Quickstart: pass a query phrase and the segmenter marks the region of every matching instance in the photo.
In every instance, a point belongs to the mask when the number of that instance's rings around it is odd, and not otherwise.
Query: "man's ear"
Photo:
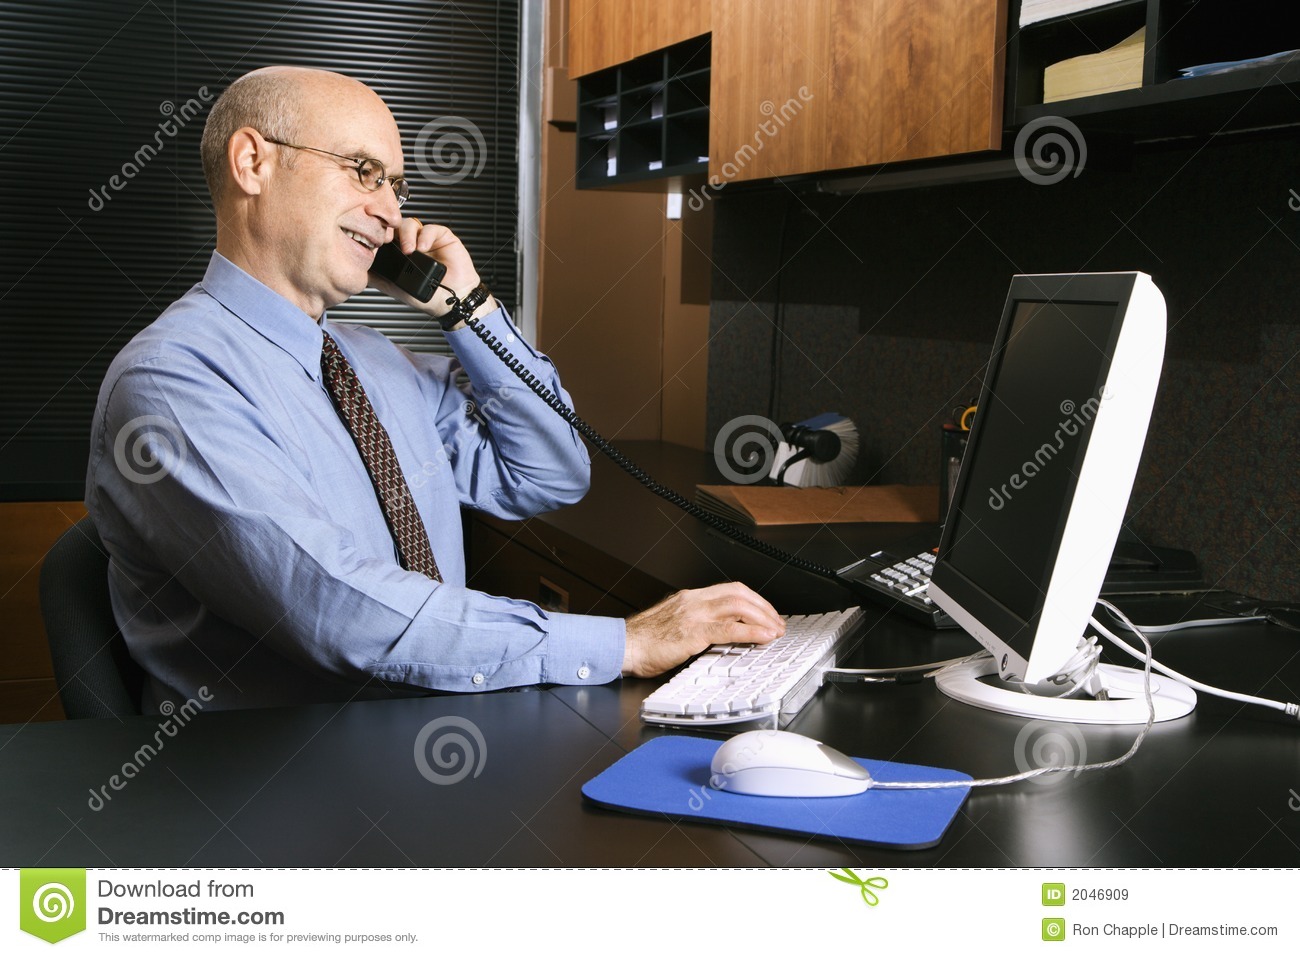
[[[236,131],[227,142],[227,159],[230,184],[245,195],[260,195],[268,185],[275,165],[271,146],[257,130],[251,127],[243,127]]]

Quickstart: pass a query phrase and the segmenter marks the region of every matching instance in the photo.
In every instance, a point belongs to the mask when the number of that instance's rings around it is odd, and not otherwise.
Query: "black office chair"
[[[40,576],[40,601],[61,701],[68,718],[106,717],[140,714],[144,672],[130,656],[112,611],[107,580],[108,554],[90,517],[76,523],[62,535],[47,554]]]

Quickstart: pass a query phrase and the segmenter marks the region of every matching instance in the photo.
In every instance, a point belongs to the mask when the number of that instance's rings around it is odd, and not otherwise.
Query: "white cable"
[[[1155,721],[1155,709],[1151,689],[1151,670],[1152,648],[1145,635],[1139,631],[1135,631],[1148,650],[1144,670],[1144,692],[1148,710],[1147,721],[1127,752],[1117,758],[1104,762],[1067,766],[1050,766],[1033,769],[1019,774],[1002,777],[959,781],[921,782],[892,782],[872,781],[868,789],[942,789],[962,787],[966,788],[999,785],[1014,783],[1050,773],[1081,772],[1115,767],[1124,764],[1136,753]],[[1092,661],[1095,668],[1096,657]]]
[[[1154,661],[1152,646],[1143,629],[1135,625],[1117,607],[1100,597],[1097,602],[1141,640],[1146,654],[1135,650],[1092,616],[1091,623],[1103,636],[1143,663],[1143,690],[1148,709],[1147,721],[1127,752],[1118,758],[1103,762],[1080,765],[1044,767],[1009,776],[961,781],[919,782],[894,782],[872,781],[869,789],[947,789],[961,787],[993,786],[1014,783],[1049,773],[1076,772],[1105,769],[1122,765],[1134,755],[1154,724],[1155,711],[1151,688],[1151,673],[1153,668],[1165,675],[1204,692],[1244,703],[1257,704],[1283,711],[1289,716],[1300,718],[1300,705],[1276,701],[1214,688],[1196,681]],[[1097,663],[1097,648],[1095,640],[1081,641],[1079,650],[1060,672],[1068,677],[1079,668],[1074,661],[1086,655],[1087,674],[1074,680],[1076,688],[1090,680]],[[1179,629],[1259,619],[1253,618],[1235,618],[1222,620],[1201,620],[1151,628],[1154,633],[1165,634]]]
[[[860,676],[868,677],[873,676],[891,676],[919,672],[925,672],[924,677],[928,677],[947,667],[991,657],[990,652],[982,651],[960,658],[956,658],[924,664],[891,668],[859,669],[842,668],[836,667],[827,670],[826,674],[831,675]]]
[[[1139,625],[1143,632],[1149,635],[1162,635],[1186,629],[1197,628],[1256,621],[1268,621],[1267,616],[1254,615],[1248,616],[1207,619],[1200,619],[1161,625]],[[1105,606],[1109,606],[1109,602],[1103,601],[1098,602]]]
[[[1064,664],[1056,675],[1049,677],[1046,681],[1058,685],[1063,685],[1072,682],[1069,688],[1060,693],[1059,697],[1069,697],[1085,686],[1095,682],[1096,668],[1100,658],[1100,648],[1095,639],[1081,638],[1076,647],[1076,654]],[[1019,685],[1023,692],[1031,694],[1035,691],[1022,682]]]
[[[1162,674],[1182,682],[1195,689],[1212,695],[1244,703],[1259,705],[1282,711],[1290,717],[1300,717],[1300,705],[1223,690],[1192,679],[1158,662],[1149,661],[1149,664]],[[1142,655],[1093,618],[1092,623],[1099,632],[1118,647],[1134,657],[1141,659]],[[1108,601],[1099,598],[1097,603],[1104,607],[1131,631],[1143,638],[1142,632],[1121,611]],[[1152,653],[1148,645],[1148,656]]]

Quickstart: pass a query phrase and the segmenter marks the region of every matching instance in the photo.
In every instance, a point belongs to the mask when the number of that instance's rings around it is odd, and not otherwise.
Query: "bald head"
[[[236,79],[220,96],[209,112],[201,142],[201,154],[205,178],[214,203],[218,203],[228,180],[227,146],[234,133],[241,128],[251,127],[270,140],[298,143],[311,138],[314,130],[341,102],[382,101],[372,90],[352,78],[330,71],[288,66],[271,66],[252,71]],[[278,162],[286,166],[292,165],[294,159],[291,151],[281,151]]]

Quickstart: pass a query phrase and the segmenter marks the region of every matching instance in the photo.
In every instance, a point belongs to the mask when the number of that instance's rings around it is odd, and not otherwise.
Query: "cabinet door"
[[[710,31],[710,0],[568,0],[568,61],[570,79],[624,62]]]
[[[996,149],[1000,147],[1003,115],[1003,51],[1006,17],[1004,0],[713,0],[713,51],[709,174],[721,182],[809,173]]]

